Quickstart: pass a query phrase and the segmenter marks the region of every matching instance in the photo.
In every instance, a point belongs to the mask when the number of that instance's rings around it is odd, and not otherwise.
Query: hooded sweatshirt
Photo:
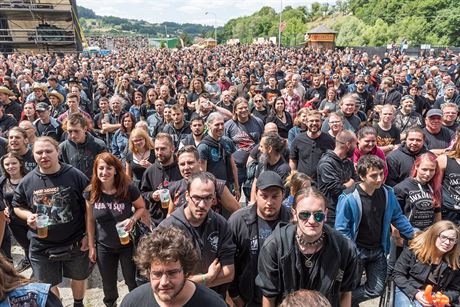
[[[79,144],[69,139],[61,143],[59,147],[60,149],[60,155],[59,157],[62,162],[69,164],[75,167],[81,171],[89,178],[91,178],[93,169],[94,159],[98,154],[106,151],[105,143],[101,140],[96,138],[89,133],[86,133],[86,138],[85,143]]]
[[[389,153],[387,157],[388,175],[386,180],[386,184],[390,186],[394,186],[405,179],[409,177],[412,167],[417,157],[422,154],[427,152],[427,150],[424,146],[418,153],[411,152],[407,147],[404,141],[399,148]]]

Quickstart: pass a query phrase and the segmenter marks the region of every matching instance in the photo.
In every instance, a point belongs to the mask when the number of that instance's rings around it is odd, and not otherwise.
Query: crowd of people
[[[117,277],[119,263],[128,292],[120,306],[196,306],[204,303],[210,306],[301,306],[356,306],[381,295],[390,279],[395,286],[395,306],[433,306],[425,286],[432,286],[433,295],[442,291],[452,306],[459,305],[460,285],[460,133],[458,118],[460,102],[460,56],[448,50],[433,54],[411,57],[394,50],[381,57],[350,49],[278,48],[272,45],[218,46],[212,49],[184,48],[176,50],[150,48],[142,38],[113,38],[114,51],[108,55],[54,54],[14,53],[0,56],[0,238],[0,301],[33,303],[39,306],[60,306],[58,286],[65,277],[70,279],[75,307],[84,306],[85,282],[96,263],[102,278],[104,306],[116,306],[118,300]],[[26,255],[12,267],[12,236]],[[32,267],[34,283],[17,274]]]

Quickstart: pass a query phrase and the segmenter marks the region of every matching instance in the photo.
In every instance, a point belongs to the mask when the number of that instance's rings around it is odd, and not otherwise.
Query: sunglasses
[[[320,222],[324,221],[325,217],[326,219],[326,215],[324,212],[320,211],[314,212],[303,211],[298,213],[298,217],[299,219],[304,221],[309,220],[312,215],[313,215],[314,220],[319,223]]]

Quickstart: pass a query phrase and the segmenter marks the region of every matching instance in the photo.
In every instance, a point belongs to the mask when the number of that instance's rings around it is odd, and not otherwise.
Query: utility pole
[[[207,12],[209,11],[205,12],[205,15],[212,14],[214,17],[214,38],[216,42],[217,45],[217,39],[216,24],[216,14],[212,12]]]
[[[280,0],[280,13],[279,17],[278,38],[278,48],[282,47],[281,46],[281,30],[282,16],[283,4],[282,0]]]

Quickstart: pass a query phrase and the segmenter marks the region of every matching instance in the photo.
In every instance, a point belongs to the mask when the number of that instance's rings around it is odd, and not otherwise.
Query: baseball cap
[[[430,109],[427,113],[426,117],[437,116],[441,116],[441,117],[443,116],[443,112],[439,109]]]
[[[41,111],[41,112],[49,110],[49,106],[48,104],[44,102],[41,102],[37,104],[36,109],[37,111]]]
[[[280,176],[276,173],[272,171],[265,171],[261,173],[257,179],[257,181],[256,185],[257,189],[262,190],[266,189],[270,187],[278,187],[282,189],[284,189],[284,187],[283,182]]]

